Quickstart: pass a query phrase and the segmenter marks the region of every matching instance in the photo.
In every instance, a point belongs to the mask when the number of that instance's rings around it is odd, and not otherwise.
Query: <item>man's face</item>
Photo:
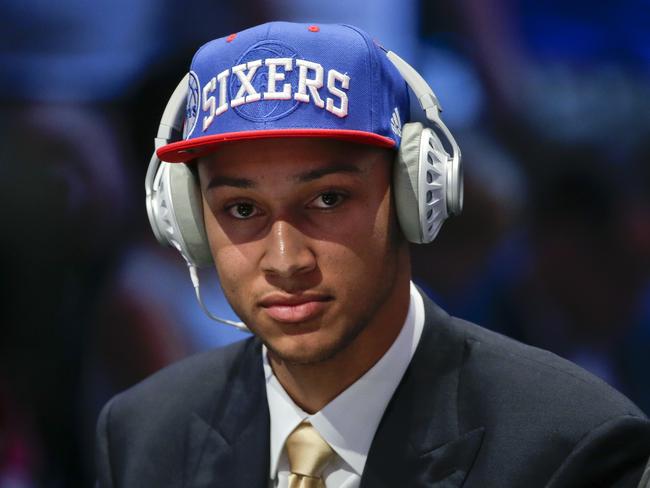
[[[228,143],[211,156],[200,159],[198,167],[204,206],[204,220],[211,250],[226,297],[237,314],[277,357],[290,363],[309,364],[332,358],[363,336],[366,329],[373,328],[381,333],[383,321],[393,319],[390,308],[399,274],[409,273],[406,245],[396,223],[390,188],[393,154],[390,150],[352,143],[321,139],[270,139]]]

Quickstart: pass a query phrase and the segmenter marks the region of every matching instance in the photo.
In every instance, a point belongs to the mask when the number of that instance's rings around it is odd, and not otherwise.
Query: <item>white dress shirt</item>
[[[360,378],[315,414],[309,415],[294,403],[275,376],[267,358],[267,349],[263,348],[263,363],[266,380],[266,391],[270,414],[270,488],[284,488],[288,487],[289,465],[284,446],[286,438],[302,421],[307,419],[337,454],[323,472],[326,488],[358,488],[370,446],[385,409],[410,362],[419,342],[424,324],[424,309],[422,297],[411,282],[409,308],[403,327],[392,345],[377,363]]]

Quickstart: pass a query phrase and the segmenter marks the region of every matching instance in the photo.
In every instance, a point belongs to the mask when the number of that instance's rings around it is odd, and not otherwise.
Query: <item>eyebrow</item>
[[[330,174],[341,173],[358,174],[362,172],[358,166],[348,163],[336,163],[331,165],[295,175],[293,179],[301,183],[310,182],[318,179]],[[228,186],[246,189],[256,187],[256,183],[251,179],[226,176],[220,175],[211,179],[207,188],[211,189],[222,186]]]
[[[358,166],[348,163],[337,163],[326,167],[315,169],[295,176],[294,179],[300,182],[308,182],[313,181],[330,174],[339,173],[360,174],[361,170]]]
[[[252,188],[256,185],[252,180],[244,178],[240,178],[224,176],[216,176],[210,180],[207,188],[211,189],[222,186],[230,186],[238,188]]]

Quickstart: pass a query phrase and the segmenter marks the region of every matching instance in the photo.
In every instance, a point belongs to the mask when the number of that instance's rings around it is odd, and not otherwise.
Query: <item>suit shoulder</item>
[[[449,318],[447,325],[460,346],[456,403],[459,415],[457,419],[460,430],[467,431],[480,427],[485,428],[484,466],[509,466],[499,476],[519,480],[515,483],[504,482],[502,486],[536,486],[543,478],[550,481],[544,486],[595,486],[606,480],[606,486],[635,486],[640,476],[640,459],[647,459],[650,448],[650,423],[643,413],[627,398],[604,382],[576,365],[550,352],[529,346],[460,319]]]
[[[241,390],[242,376],[262,379],[261,344],[257,339],[252,338],[222,348],[195,355],[166,367],[148,378],[111,399],[102,410],[97,425],[97,469],[106,486],[181,486],[184,474],[182,463],[186,455],[187,443],[192,441],[195,432],[206,432],[215,416],[217,409],[230,405],[233,387]],[[114,484],[109,482],[113,475],[117,476]],[[142,459],[155,460],[143,464]]]
[[[217,392],[222,390],[226,384],[231,373],[245,352],[257,346],[256,341],[251,338],[219,348],[196,354],[165,367],[142,381],[117,395],[110,401],[114,416],[136,420],[142,415],[151,415],[153,411],[161,414],[165,411],[177,413],[183,411],[200,411],[205,404],[205,392]]]
[[[645,418],[644,413],[622,394],[600,379],[575,364],[548,351],[527,345],[469,322],[450,316],[450,324],[464,339],[466,352],[463,367],[463,381],[476,387],[483,383],[483,389],[489,386],[490,398],[520,407],[526,406],[532,412],[551,417],[565,418],[572,413],[575,421],[596,424],[617,416],[629,416]]]

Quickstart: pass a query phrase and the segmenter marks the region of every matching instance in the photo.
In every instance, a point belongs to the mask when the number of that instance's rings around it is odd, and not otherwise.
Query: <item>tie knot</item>
[[[302,422],[288,437],[285,444],[291,472],[292,473],[313,478],[320,478],[325,467],[335,453],[332,449],[313,426],[307,422]]]

